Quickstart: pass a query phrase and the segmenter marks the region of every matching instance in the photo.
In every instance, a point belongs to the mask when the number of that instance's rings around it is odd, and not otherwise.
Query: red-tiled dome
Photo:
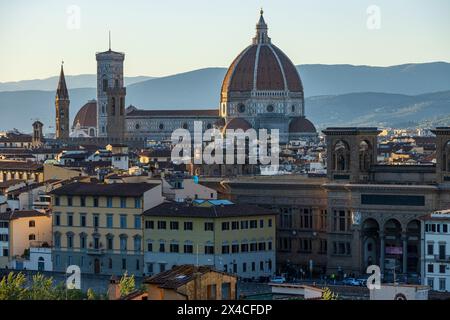
[[[73,127],[75,127],[79,121],[81,127],[96,127],[97,125],[97,104],[95,100],[92,100],[85,104],[78,112],[74,119],[73,123]]]
[[[223,130],[232,129],[234,130],[241,129],[244,131],[248,130],[248,129],[252,128],[251,124],[249,122],[242,118],[234,118],[227,123],[223,129]]]
[[[303,92],[303,88],[301,80],[296,68],[290,60],[281,50],[271,43],[270,39],[267,34],[267,26],[261,14],[260,20],[257,25],[257,35],[253,40],[253,44],[242,51],[232,63],[227,72],[222,85],[222,98],[226,97],[229,92],[242,92],[256,90],[281,91]]]
[[[312,122],[307,119],[304,117],[297,117],[292,120],[291,121],[289,125],[289,133],[315,133],[317,132],[315,127]]]

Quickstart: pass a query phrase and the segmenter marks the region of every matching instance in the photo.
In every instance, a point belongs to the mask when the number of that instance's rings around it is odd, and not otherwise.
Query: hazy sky
[[[264,15],[269,27],[269,37],[297,64],[344,64],[391,65],[414,62],[450,61],[450,0],[258,0],[131,0],[123,1],[101,0],[0,0],[0,82],[49,77],[58,73],[60,62],[64,58],[66,74],[96,73],[95,52],[106,50],[108,46],[108,30],[112,31],[112,49],[126,53],[125,74],[132,76],[138,75],[161,76],[212,66],[228,66],[237,54],[249,44],[254,35],[260,7],[264,8]],[[379,21],[375,10],[368,14],[366,9],[375,4],[380,10]],[[76,8],[81,10],[77,20]]]

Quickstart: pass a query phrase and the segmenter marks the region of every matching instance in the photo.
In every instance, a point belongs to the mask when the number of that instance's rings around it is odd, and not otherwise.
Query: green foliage
[[[120,280],[119,285],[120,289],[120,293],[122,297],[127,295],[134,291],[135,289],[135,279],[133,274],[130,278],[130,275],[129,277],[126,271],[125,273]]]
[[[0,300],[81,300],[85,299],[84,293],[80,290],[67,290],[65,284],[62,282],[55,286],[53,284],[53,277],[46,277],[39,273],[33,276],[31,283],[27,287],[27,280],[23,273],[15,274],[11,272],[8,276],[3,278],[0,282]]]
[[[322,295],[322,300],[338,300],[338,295],[333,292],[327,287],[328,288],[323,288],[324,291]]]
[[[98,300],[98,299],[93,289],[89,288],[87,291],[87,299],[90,300]]]
[[[0,281],[0,300],[24,300],[26,297],[26,291],[25,287],[26,283],[26,277],[21,273],[15,274],[11,272]]]

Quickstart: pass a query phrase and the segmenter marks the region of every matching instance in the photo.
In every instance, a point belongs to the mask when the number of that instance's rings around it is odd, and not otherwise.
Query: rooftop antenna
[[[109,31],[109,51],[111,51],[111,31]]]

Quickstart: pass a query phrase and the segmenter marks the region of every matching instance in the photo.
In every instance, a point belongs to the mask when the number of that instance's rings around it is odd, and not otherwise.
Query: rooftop
[[[274,211],[254,205],[238,204],[233,204],[204,207],[189,205],[185,203],[171,202],[166,202],[148,210],[143,213],[146,216],[155,216],[159,217],[163,216],[168,217],[190,217],[213,218],[242,217],[251,216],[274,215],[278,214]]]
[[[95,183],[75,182],[61,187],[51,192],[51,194],[58,195],[93,196],[91,195],[104,196],[114,196],[135,197],[142,196],[145,192],[154,188],[161,184],[143,183],[119,183],[107,184]]]

